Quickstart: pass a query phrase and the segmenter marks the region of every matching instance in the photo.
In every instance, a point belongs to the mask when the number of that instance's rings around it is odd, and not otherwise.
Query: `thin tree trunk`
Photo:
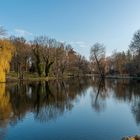
[[[103,74],[101,69],[100,66],[99,62],[96,56],[96,54],[94,54],[96,61],[100,74],[101,78],[104,78],[104,74]]]

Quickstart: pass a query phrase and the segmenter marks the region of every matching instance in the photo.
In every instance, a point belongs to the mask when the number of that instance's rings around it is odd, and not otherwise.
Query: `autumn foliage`
[[[11,107],[10,101],[10,97],[5,95],[5,83],[1,83],[0,86],[0,120],[5,120],[5,122],[7,118],[9,118],[12,108]]]
[[[6,80],[6,73],[9,72],[10,68],[10,62],[12,58],[15,48],[10,41],[3,39],[4,40],[0,40],[0,82],[5,82]]]

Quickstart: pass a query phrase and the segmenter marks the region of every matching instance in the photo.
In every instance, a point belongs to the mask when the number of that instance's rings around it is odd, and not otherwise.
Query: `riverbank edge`
[[[140,80],[140,77],[135,77],[129,76],[125,77],[117,76],[105,76],[106,79],[129,79]]]
[[[25,77],[22,79],[17,78],[19,77],[6,77],[6,83],[9,82],[14,82],[27,81],[44,81],[57,80],[67,79],[71,77],[69,76],[65,77],[58,77],[60,78],[52,77],[33,77],[35,78],[31,77]]]
[[[63,80],[71,78],[87,77],[89,77],[89,75],[66,75],[58,77],[53,76],[43,77],[38,77],[40,76],[34,77],[33,75],[29,76],[26,76],[22,79],[21,79],[16,76],[11,76],[7,75],[6,78],[6,83],[10,82],[14,82],[27,81],[44,81],[59,80]],[[0,83],[2,83],[1,81]],[[91,78],[91,75],[90,76]]]
[[[101,78],[100,75],[96,74],[91,74],[75,75],[65,75],[60,77],[56,77],[52,76],[44,77],[35,76],[34,74],[26,75],[23,79],[19,79],[17,76],[17,74],[8,74],[6,77],[6,83],[10,82],[14,82],[27,81],[43,81],[58,80],[62,80],[70,78],[86,77]],[[140,77],[137,77],[125,75],[107,75],[103,78],[106,79],[121,79],[119,80],[123,79],[134,80],[138,80],[139,82],[140,78]],[[0,82],[0,83],[4,83],[2,82]]]
[[[140,80],[140,77],[134,76],[125,75],[121,74],[123,75],[106,75],[102,78],[107,79],[127,79],[136,80]],[[97,78],[101,78],[100,75],[94,74],[96,75],[92,75]]]

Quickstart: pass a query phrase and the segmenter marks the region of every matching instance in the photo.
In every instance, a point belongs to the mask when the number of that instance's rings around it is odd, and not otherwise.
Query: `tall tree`
[[[11,42],[7,40],[0,40],[0,82],[5,82],[6,80],[6,73],[9,72],[10,68],[10,63],[14,52],[15,48]]]
[[[129,46],[132,51],[133,51],[134,55],[140,55],[140,30],[138,30],[134,35],[132,40],[130,46]]]
[[[49,73],[50,68],[54,62],[51,58],[51,54],[53,50],[52,48],[53,48],[56,42],[57,41],[53,39],[49,39],[45,36],[39,36],[41,37],[36,37],[33,42],[33,51],[36,58],[36,62],[38,73],[40,76],[44,76],[45,75],[47,77]]]
[[[123,52],[117,52],[115,51],[112,55],[113,67],[115,70],[115,72],[120,74],[125,73],[126,62],[127,62],[125,53]]]
[[[43,76],[44,72],[44,63],[42,61],[42,52],[41,54],[42,51],[40,47],[37,43],[33,43],[32,46],[33,53],[35,57],[35,63],[37,70],[37,72],[40,77]]]
[[[90,57],[91,61],[96,61],[96,62],[98,69],[99,72],[101,77],[104,78],[104,69],[103,71],[104,67],[102,67],[102,61],[104,61],[105,57],[105,49],[104,45],[103,45],[99,43],[95,43],[91,48],[90,53]]]
[[[137,73],[140,77],[140,30],[138,30],[134,35],[132,40],[130,46],[129,46],[133,53],[133,62],[136,66],[137,70]]]
[[[21,37],[17,37],[14,36],[10,37],[11,42],[13,43],[16,48],[16,52],[12,60],[11,67],[11,69],[15,70],[17,73],[18,71],[18,75],[20,79],[23,79],[24,74],[23,73],[28,70],[30,57],[31,57],[31,49],[30,45],[26,42],[25,38]]]

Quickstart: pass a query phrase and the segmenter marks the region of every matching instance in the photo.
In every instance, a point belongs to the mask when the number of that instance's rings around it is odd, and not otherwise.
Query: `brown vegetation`
[[[57,40],[49,38],[45,36],[41,36],[37,37],[32,41],[27,41],[25,38],[12,36],[9,39],[1,38],[0,43],[0,81],[5,83],[5,77],[6,73],[10,70],[12,72],[16,73],[18,78],[23,81],[25,73],[36,75],[39,77],[53,77],[57,78],[69,76],[79,76],[87,74],[99,74],[103,78],[108,75],[110,76],[117,75],[121,76],[122,75],[137,77],[140,77],[140,29],[134,35],[129,47],[128,51],[124,52],[115,52],[109,57],[105,56],[105,48],[103,44],[97,43],[92,46],[90,54],[91,54],[90,61],[86,60],[86,58],[75,52],[71,45],[57,41]],[[0,34],[1,36],[5,35],[5,30],[2,28],[0,28]]]

